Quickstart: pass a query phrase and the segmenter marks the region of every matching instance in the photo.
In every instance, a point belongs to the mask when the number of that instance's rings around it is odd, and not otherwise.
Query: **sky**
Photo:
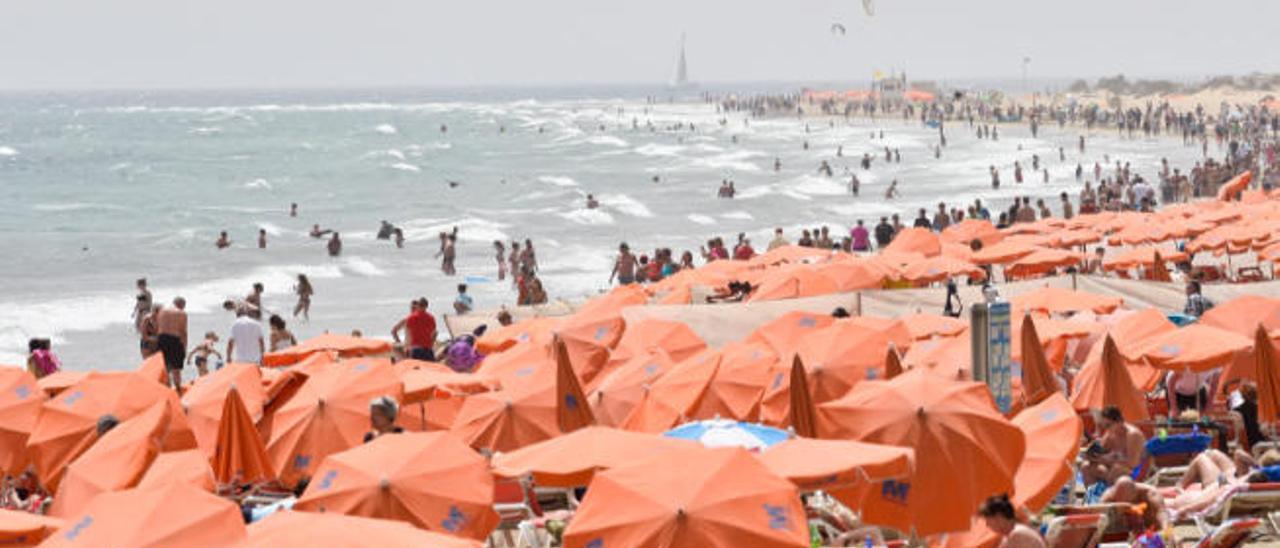
[[[661,83],[672,78],[679,35],[687,32],[690,79],[701,82],[747,82],[866,81],[874,71],[905,70],[912,79],[1020,78],[1024,56],[1030,78],[1092,78],[1123,73],[1131,77],[1191,77],[1280,70],[1266,25],[1231,28],[1224,15],[1243,16],[1243,21],[1273,21],[1280,17],[1280,1],[1263,0],[875,0],[875,16],[866,16],[858,0],[181,0],[5,0],[0,3],[0,89],[290,88],[294,87],[471,86]],[[845,36],[831,32],[833,22],[846,26]]]

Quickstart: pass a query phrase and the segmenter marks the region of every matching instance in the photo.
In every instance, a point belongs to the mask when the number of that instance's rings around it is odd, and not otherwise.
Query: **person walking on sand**
[[[306,275],[300,273],[297,277],[297,282],[293,289],[298,298],[293,311],[293,317],[296,318],[301,313],[306,321],[309,321],[309,310],[311,303],[311,298],[314,294],[314,290]]]
[[[157,314],[156,322],[157,328],[157,348],[163,355],[165,367],[169,382],[175,391],[181,391],[182,379],[182,372],[185,362],[185,356],[188,340],[188,319],[185,309],[186,302],[184,298],[179,296],[174,298],[172,306],[161,309]]]
[[[513,240],[511,243],[511,249],[508,258],[510,276],[514,287],[516,285],[520,277],[520,257],[522,253],[520,245],[517,241]]]
[[[284,319],[277,315],[273,315],[269,318],[270,334],[270,348],[272,352],[284,350],[297,344],[296,337],[288,330]]]
[[[443,274],[451,276],[457,273],[454,264],[456,254],[456,236],[452,234],[444,235],[444,239],[441,249],[436,256],[442,258],[441,267]]]
[[[474,307],[474,302],[472,298],[467,292],[468,288],[466,284],[458,284],[457,289],[457,295],[453,303],[455,313],[459,315],[464,315],[472,311]]]
[[[236,318],[231,327],[231,334],[227,341],[226,356],[230,361],[240,363],[249,363],[261,365],[266,346],[262,330],[261,323],[251,317],[246,307],[241,306],[236,308]]]
[[[531,239],[526,238],[524,242],[524,248],[521,254],[520,261],[522,268],[536,273],[538,266],[534,248]]]
[[[157,338],[158,334],[157,315],[161,308],[161,305],[153,305],[151,309],[144,317],[140,325],[139,331],[141,356],[145,359],[149,357],[157,351]]]
[[[216,350],[214,346],[219,340],[217,334],[211,330],[205,333],[204,340],[189,351],[187,361],[190,364],[193,360],[199,376],[204,376],[208,374],[208,359],[210,355],[217,356],[219,369],[221,367],[221,363],[224,359],[222,355]]]
[[[328,255],[335,258],[340,256],[342,249],[342,243],[338,232],[333,232],[327,246]]]
[[[501,240],[494,240],[493,245],[495,252],[495,257],[498,267],[497,279],[500,281],[504,280],[506,276],[506,271],[505,248]]]
[[[894,179],[886,190],[885,195],[885,200],[891,200],[895,198],[900,196],[900,192],[898,190],[898,183],[897,179]]]
[[[629,285],[635,281],[636,258],[630,251],[628,244],[624,243],[620,243],[618,257],[617,257],[609,278],[609,282],[611,285],[616,278],[620,285]]]
[[[147,280],[144,278],[140,278],[135,281],[138,292],[136,297],[135,306],[131,316],[134,320],[135,330],[140,332],[143,319],[151,312],[153,297],[147,286]]]

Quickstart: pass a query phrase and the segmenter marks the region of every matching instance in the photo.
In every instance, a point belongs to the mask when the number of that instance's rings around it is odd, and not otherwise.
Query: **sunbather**
[[[1104,504],[1111,503],[1124,503],[1131,504],[1142,511],[1144,525],[1148,528],[1155,527],[1162,531],[1168,522],[1169,516],[1164,510],[1165,501],[1158,490],[1152,486],[1135,482],[1127,476],[1118,479],[1102,496],[1099,502]]]

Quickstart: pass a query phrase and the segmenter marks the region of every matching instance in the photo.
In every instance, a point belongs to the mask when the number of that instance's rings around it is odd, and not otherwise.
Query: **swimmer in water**
[[[327,250],[330,257],[336,257],[340,256],[342,249],[342,243],[338,232],[333,232],[327,246]]]
[[[319,224],[313,224],[313,227],[309,233],[312,238],[318,239],[323,237],[332,233],[332,230],[326,229],[321,229]]]
[[[266,249],[267,245],[267,234],[265,229],[260,229],[258,236],[258,249]]]
[[[218,239],[216,240],[215,245],[217,249],[225,249],[230,247],[231,243],[227,231],[221,231]]]
[[[894,180],[892,180],[890,185],[887,189],[885,193],[885,200],[891,200],[900,196],[900,194],[897,188],[898,186],[898,182],[895,178]]]
[[[599,203],[591,193],[587,195],[586,205],[587,209],[596,209],[599,207]]]
[[[297,217],[297,204],[295,203],[291,203],[290,212],[290,217]]]

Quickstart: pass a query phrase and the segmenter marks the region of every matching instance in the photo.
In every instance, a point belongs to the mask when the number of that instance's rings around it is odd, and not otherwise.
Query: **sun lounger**
[[[495,482],[494,508],[500,519],[499,523],[493,534],[501,532],[508,547],[514,548],[542,546],[535,528],[531,525],[542,513],[530,481],[526,477],[515,480],[499,480]],[[513,538],[512,534],[513,530],[519,533]]]
[[[1235,548],[1244,545],[1250,538],[1261,523],[1261,519],[1253,518],[1246,518],[1229,521],[1206,533],[1204,538],[1197,544],[1197,548]]]
[[[1135,511],[1135,507],[1131,504],[1125,503],[1101,503],[1101,504],[1066,506],[1057,508],[1057,513],[1062,516],[1089,515],[1101,515],[1105,517],[1105,522],[1101,527],[1103,531],[1099,542],[1127,542],[1132,536],[1145,530],[1145,524],[1141,515]]]
[[[1280,511],[1280,483],[1255,483],[1240,485],[1223,493],[1213,505],[1194,516],[1195,523],[1200,530],[1207,535],[1213,530],[1211,523],[1225,523],[1230,515],[1234,512],[1253,515],[1267,514],[1273,511]]]
[[[1045,537],[1047,545],[1051,548],[1092,548],[1100,542],[1108,524],[1108,518],[1106,514],[1074,514],[1076,515],[1058,516],[1048,522]]]

